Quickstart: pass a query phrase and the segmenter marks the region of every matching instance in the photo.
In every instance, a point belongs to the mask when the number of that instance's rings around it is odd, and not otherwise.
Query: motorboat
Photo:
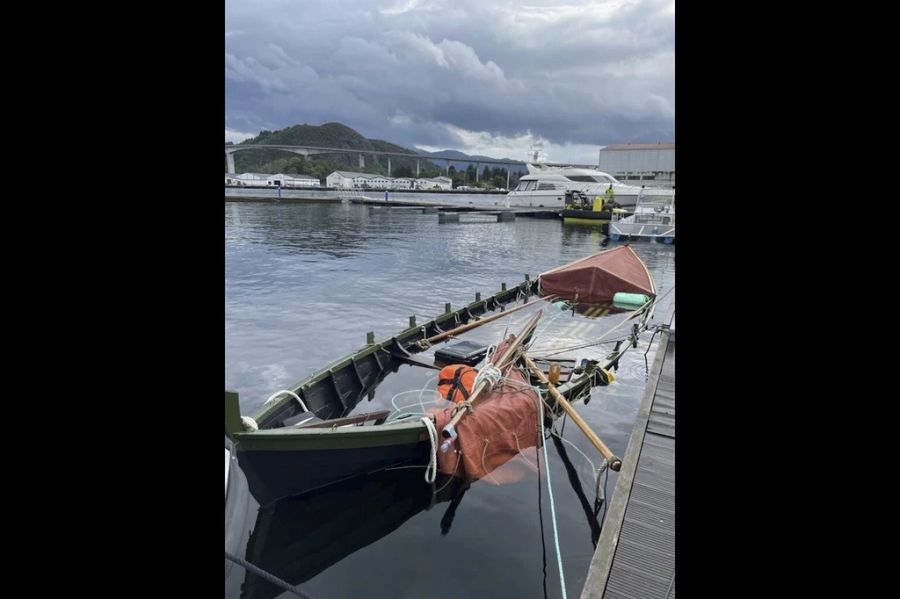
[[[590,197],[601,196],[609,200],[607,193],[611,186],[613,194],[612,200],[622,208],[631,208],[635,206],[642,190],[646,193],[651,192],[655,195],[674,195],[674,189],[654,188],[644,188],[622,183],[611,175],[593,168],[527,163],[528,174],[521,177],[517,187],[507,195],[506,206],[511,207],[539,207],[565,209],[565,196],[567,191],[578,191]]]
[[[632,213],[628,215],[618,214],[612,214],[609,226],[609,236],[614,241],[637,239],[645,239],[670,245],[675,243],[675,195],[657,195],[654,190],[653,195],[648,193],[641,196]]]

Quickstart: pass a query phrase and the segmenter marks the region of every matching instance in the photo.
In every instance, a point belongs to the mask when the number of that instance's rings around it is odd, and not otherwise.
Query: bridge
[[[307,157],[320,154],[331,154],[338,153],[355,154],[359,156],[359,168],[365,167],[365,154],[387,156],[387,175],[391,177],[391,157],[396,156],[416,160],[416,177],[419,178],[420,161],[445,161],[449,170],[450,162],[457,162],[476,163],[476,183],[479,179],[481,164],[490,165],[525,166],[526,162],[510,160],[469,159],[433,156],[426,156],[415,154],[384,151],[337,148],[330,148],[310,146],[253,144],[241,145],[233,145],[225,144],[225,151],[227,162],[228,174],[235,174],[235,167],[233,154],[238,151],[265,149],[286,151]],[[509,186],[509,168],[507,168],[507,189]]]

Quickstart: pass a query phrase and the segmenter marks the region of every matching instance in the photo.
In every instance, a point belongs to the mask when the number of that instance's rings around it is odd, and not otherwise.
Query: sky
[[[497,0],[225,0],[225,141],[239,142],[264,130],[276,130],[298,124],[343,123],[365,136],[430,151],[448,149],[500,158],[524,159],[538,150],[543,160],[596,165],[600,148],[611,143],[674,142],[675,0],[611,0],[576,2],[537,0],[522,3]]]

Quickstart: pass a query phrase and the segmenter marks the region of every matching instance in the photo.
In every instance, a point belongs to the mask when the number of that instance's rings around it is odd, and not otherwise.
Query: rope
[[[543,357],[548,357],[574,349],[579,349],[598,344],[611,333],[633,318],[637,314],[649,306],[654,300],[650,300],[640,308],[632,312],[624,319],[600,336],[596,341],[583,345],[570,347],[565,350],[543,355]]]
[[[541,357],[557,355],[571,350],[589,347],[596,345],[611,344],[630,339],[632,335],[629,335],[624,337],[611,339],[605,341],[593,342],[586,344],[582,344],[574,346],[562,347],[530,348],[529,351]],[[551,354],[545,354],[542,352],[550,351],[552,350],[559,350]]]
[[[600,478],[604,471],[607,471],[607,481],[608,479],[608,470],[607,470],[609,463],[608,459],[604,459],[600,467],[597,471],[596,475],[595,490],[595,506],[599,504],[600,501],[605,501],[605,485],[601,495],[600,483]]]
[[[647,349],[643,354],[646,362],[647,356],[652,346],[653,341],[657,333],[659,333],[662,328],[662,324],[655,327],[650,339],[647,345]]]
[[[480,370],[473,383],[473,389],[477,389],[480,384],[486,382],[487,384],[487,389],[489,390],[504,376],[500,370],[495,364],[489,363]]]
[[[674,583],[675,577],[675,573],[674,571],[665,595],[665,599],[668,599],[671,590]]]
[[[550,475],[549,460],[546,447],[546,443],[542,443],[545,462],[545,469],[547,478],[548,494],[550,498],[551,513],[554,533],[554,538],[557,555],[558,566],[560,577],[561,590],[563,599],[567,599],[562,561],[559,542],[558,530],[552,486]],[[539,408],[539,417],[541,428],[542,440],[544,436],[544,423],[543,410]]]
[[[419,419],[425,424],[426,429],[428,430],[431,447],[429,464],[425,472],[425,481],[428,483],[434,483],[437,471],[436,455],[437,451],[437,433],[434,424],[430,418],[424,416]]]
[[[538,474],[537,478],[539,499],[538,504],[542,546],[543,563],[543,584],[544,598],[548,597],[547,590],[547,569],[546,548],[544,534],[544,527],[542,513],[542,501],[541,484],[539,472],[540,468],[540,452],[536,452],[536,458],[538,469]],[[542,413],[539,417],[543,417]]]
[[[225,558],[243,567],[257,576],[269,582],[274,585],[279,587],[304,599],[314,599],[304,592],[300,589],[269,573],[263,570],[241,558],[232,555],[227,551],[225,551]]]
[[[297,400],[304,412],[308,412],[310,411],[299,396],[294,392],[290,390],[284,389],[286,390],[281,390],[274,393],[264,402],[263,406],[267,405],[277,397],[283,394],[289,394]]]
[[[608,502],[605,501],[606,493],[606,488],[609,476],[609,469],[604,467],[605,474],[602,492],[602,500],[601,497],[601,491],[599,483],[601,474],[598,472],[596,487],[595,504],[594,508],[595,516],[599,515],[601,504],[604,512],[600,520],[602,526],[608,506]]]

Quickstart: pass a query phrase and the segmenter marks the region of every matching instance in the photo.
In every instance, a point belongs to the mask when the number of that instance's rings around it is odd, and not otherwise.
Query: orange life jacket
[[[476,369],[470,366],[458,364],[454,364],[446,366],[440,371],[437,390],[445,400],[456,402],[461,402],[468,399],[478,372]]]

